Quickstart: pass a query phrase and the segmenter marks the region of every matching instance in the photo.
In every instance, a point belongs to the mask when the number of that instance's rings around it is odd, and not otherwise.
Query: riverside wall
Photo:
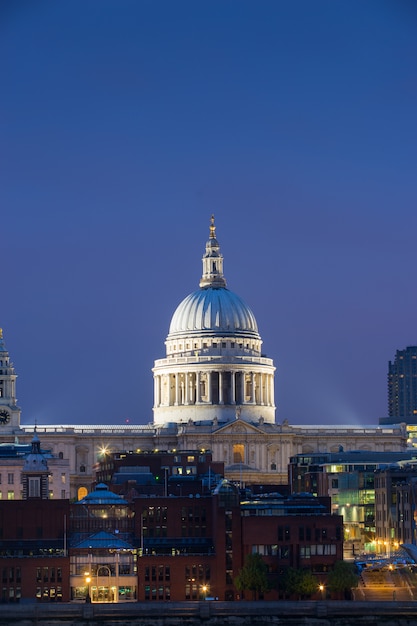
[[[342,602],[332,601],[314,602],[310,601],[290,602],[211,602],[169,603],[87,604],[28,604],[2,605],[0,611],[0,626],[7,626],[143,626],[352,626],[417,626],[417,602]]]

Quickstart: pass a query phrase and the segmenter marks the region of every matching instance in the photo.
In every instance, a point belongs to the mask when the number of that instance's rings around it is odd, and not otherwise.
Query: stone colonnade
[[[274,406],[274,377],[271,373],[251,371],[247,372],[242,370],[198,370],[193,372],[155,373],[154,378],[154,406],[175,406],[204,404],[235,405],[251,404],[255,405]]]

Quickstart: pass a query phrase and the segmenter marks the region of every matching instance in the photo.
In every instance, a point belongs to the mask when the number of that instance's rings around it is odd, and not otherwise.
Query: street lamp
[[[323,601],[324,597],[324,590],[325,588],[323,584],[320,584],[319,587],[321,598]]]
[[[87,571],[85,574],[85,582],[87,586],[87,590],[86,599],[85,598],[86,603],[90,603],[91,602],[90,589],[91,578],[89,573]]]
[[[205,585],[202,585],[201,589],[203,596],[203,600],[207,599],[206,598],[207,591],[208,589],[207,585],[203,584]]]

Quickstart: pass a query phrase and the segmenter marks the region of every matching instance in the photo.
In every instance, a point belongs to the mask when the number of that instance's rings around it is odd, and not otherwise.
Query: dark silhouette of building
[[[401,418],[401,421],[407,422],[410,418],[416,420],[417,416],[417,346],[410,346],[403,350],[397,350],[394,361],[389,361],[388,376],[388,413],[390,418]]]

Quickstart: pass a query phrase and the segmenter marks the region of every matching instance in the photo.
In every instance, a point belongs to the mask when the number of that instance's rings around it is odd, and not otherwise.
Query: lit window
[[[234,444],[233,447],[233,462],[236,463],[243,463],[244,461],[244,445],[242,444]]]

